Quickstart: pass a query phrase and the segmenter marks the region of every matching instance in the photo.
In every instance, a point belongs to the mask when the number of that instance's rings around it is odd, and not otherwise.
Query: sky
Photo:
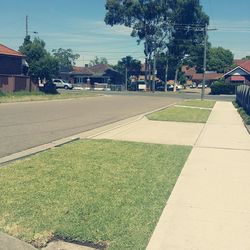
[[[0,43],[17,50],[22,43],[25,35],[25,18],[28,14],[28,25],[29,35],[33,38],[37,36],[46,42],[46,49],[51,52],[54,49],[62,48],[66,49],[71,48],[74,53],[80,54],[80,58],[75,62],[79,66],[83,66],[96,56],[101,57],[107,57],[109,64],[116,64],[118,60],[125,56],[130,55],[139,60],[143,60],[143,49],[142,45],[137,45],[136,38],[130,37],[130,29],[123,26],[116,26],[112,27],[108,26],[104,23],[105,11],[105,0],[4,0],[0,0],[1,5],[0,26]],[[204,10],[210,17],[210,24],[209,28],[216,28],[216,31],[209,31],[209,41],[215,47],[221,46],[232,51],[236,59],[238,59],[250,54],[250,0],[244,0],[232,1],[224,0],[200,0]]]

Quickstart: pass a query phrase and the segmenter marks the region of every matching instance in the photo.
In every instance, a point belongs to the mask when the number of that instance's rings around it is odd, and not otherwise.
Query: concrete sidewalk
[[[249,196],[250,190],[250,137],[243,124],[240,117],[231,103],[217,102],[200,136],[187,161],[163,212],[155,230],[148,245],[147,250],[215,250],[219,249],[232,250],[238,249],[243,250],[250,249],[250,200]]]

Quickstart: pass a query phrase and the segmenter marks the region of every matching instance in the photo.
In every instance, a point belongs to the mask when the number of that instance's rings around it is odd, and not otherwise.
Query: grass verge
[[[166,121],[187,122],[204,123],[205,123],[210,115],[211,111],[210,109],[199,109],[202,108],[211,108],[215,105],[215,101],[205,100],[207,101],[193,100],[189,100],[181,103],[179,105],[183,106],[187,106],[189,107],[184,107],[172,106],[163,110],[150,114],[146,117],[151,120]]]
[[[74,98],[89,97],[96,96],[99,94],[84,91],[74,92],[69,91],[62,93],[54,95],[50,94],[46,94],[42,92],[38,91],[29,92],[25,91],[21,91],[19,92],[10,93],[4,94],[0,94],[0,103],[22,102],[31,101],[42,101],[49,100],[68,99]]]
[[[0,211],[0,230],[20,238],[37,246],[42,246],[51,238],[56,237],[83,242],[92,242],[102,245],[109,246],[109,249],[145,249],[162,211],[184,164],[191,150],[189,146],[174,146],[105,140],[83,140],[44,152],[37,155],[11,164],[4,168],[0,169],[0,198],[1,202]]]

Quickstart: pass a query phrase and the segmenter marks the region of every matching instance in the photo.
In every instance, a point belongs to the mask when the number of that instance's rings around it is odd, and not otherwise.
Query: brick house
[[[104,64],[97,64],[99,65],[92,66],[78,67],[74,66],[72,71],[70,72],[60,72],[60,76],[61,78],[70,82],[74,84],[81,84],[79,85],[88,84],[108,84],[108,83],[116,85],[121,85],[123,82],[123,77],[120,73],[109,66]]]
[[[238,60],[237,63],[238,65],[234,68],[225,74],[223,76],[225,80],[226,83],[231,84],[239,84],[237,85],[243,84],[250,85],[250,60]]]
[[[11,49],[4,45],[0,44],[0,91],[5,92],[12,92],[24,90],[29,91],[36,89],[36,85],[31,82],[30,77],[24,75],[24,69],[26,65],[25,58],[25,56],[21,53],[12,49]]]

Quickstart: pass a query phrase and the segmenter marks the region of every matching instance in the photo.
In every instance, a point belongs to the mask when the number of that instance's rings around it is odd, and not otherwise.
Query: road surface
[[[143,113],[165,106],[180,100],[181,97],[175,96],[158,96],[150,95],[146,96],[134,95],[110,95],[106,96],[93,97],[69,100],[64,100],[37,102],[16,103],[4,104],[0,104],[0,157],[6,156],[32,147],[40,145],[69,136],[95,128],[139,114]]]

